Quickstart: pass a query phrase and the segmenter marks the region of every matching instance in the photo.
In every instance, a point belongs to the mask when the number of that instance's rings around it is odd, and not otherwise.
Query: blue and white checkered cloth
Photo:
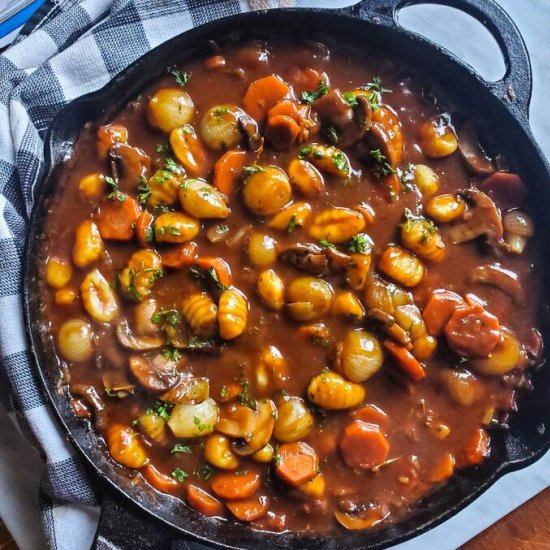
[[[25,335],[22,311],[22,257],[27,225],[33,202],[33,188],[43,173],[43,142],[46,131],[55,116],[71,100],[100,88],[131,63],[157,45],[190,28],[210,20],[261,7],[276,7],[276,1],[228,0],[221,2],[199,0],[49,0],[26,25],[11,47],[0,58],[0,402],[39,450],[46,464],[46,473],[41,484],[39,497],[45,534],[50,547],[57,550],[82,550],[84,546],[75,528],[79,521],[85,521],[86,507],[97,506],[95,495],[78,458],[66,441],[48,408],[36,378]]]

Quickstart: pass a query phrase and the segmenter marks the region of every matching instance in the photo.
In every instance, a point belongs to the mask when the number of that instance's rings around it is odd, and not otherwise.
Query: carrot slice
[[[387,414],[383,410],[372,404],[369,404],[353,412],[352,415],[354,419],[363,421],[368,423],[377,425],[384,429],[388,427],[389,420]]]
[[[132,240],[134,233],[134,227],[141,212],[138,205],[137,201],[131,197],[127,196],[122,202],[116,198],[112,200],[108,199],[100,206],[94,220],[98,228],[103,239],[112,240],[125,241]]]
[[[475,304],[470,306],[462,306],[454,309],[450,319],[445,326],[444,330],[449,346],[457,353],[461,355],[475,357],[487,357],[495,348],[501,340],[500,324],[497,317],[486,310],[480,305]]]
[[[269,119],[279,115],[287,116],[293,118],[297,123],[300,119],[300,116],[298,106],[294,101],[290,100],[284,100],[279,102],[270,109],[267,114],[267,118]]]
[[[268,118],[265,131],[266,138],[275,149],[282,150],[290,148],[296,141],[300,133],[300,127],[296,121],[291,117],[286,115],[278,115]]]
[[[277,102],[286,98],[290,95],[291,89],[281,78],[275,75],[269,75],[252,82],[249,86],[243,99],[243,105],[245,109],[257,122],[261,123],[265,120],[267,113]]]
[[[484,429],[480,428],[472,436],[465,446],[460,456],[460,466],[463,467],[476,465],[482,462],[490,453],[490,440],[489,436]]]
[[[442,334],[445,326],[451,317],[456,307],[466,304],[463,298],[454,292],[446,290],[438,290],[433,292],[424,309],[422,314],[428,333],[433,336],[438,336]]]
[[[409,377],[414,382],[418,382],[426,376],[426,372],[421,364],[405,347],[397,345],[393,342],[387,340],[383,342],[384,347],[389,351],[396,361],[396,363]]]
[[[211,485],[212,490],[220,497],[229,500],[246,499],[252,496],[260,486],[260,477],[258,473],[254,472],[246,472],[241,475],[233,472],[216,473],[212,478]]]
[[[202,489],[194,485],[190,484],[187,487],[187,503],[192,507],[204,515],[209,516],[221,516],[223,513],[223,508],[221,504],[218,500]]]
[[[454,456],[450,453],[446,453],[443,458],[432,471],[430,477],[430,481],[434,483],[442,482],[448,479],[453,475],[455,466],[455,460]]]
[[[146,480],[155,488],[164,493],[173,493],[178,491],[181,487],[181,486],[177,480],[167,475],[162,473],[151,464],[147,464],[143,470],[143,474]]]
[[[340,442],[340,447],[345,463],[351,468],[371,469],[382,464],[386,461],[389,451],[389,444],[384,434],[382,434],[378,425],[365,422],[361,420],[354,420],[345,428],[343,436]]]
[[[232,279],[230,267],[222,258],[216,257],[202,257],[195,260],[195,264],[205,271],[209,271],[213,268],[220,284],[226,287],[230,287],[232,283]]]
[[[143,211],[139,216],[136,223],[136,234],[138,242],[143,246],[147,246],[147,244],[153,240],[153,231],[152,226],[154,219],[153,215],[147,211]]]
[[[291,485],[296,486],[300,485],[313,478],[318,474],[318,458],[315,450],[303,442],[295,442],[281,445],[279,448],[275,471],[280,478]]]
[[[227,507],[237,520],[245,522],[252,522],[264,516],[267,512],[269,504],[269,500],[267,496],[257,496],[249,499],[225,503]]]
[[[222,193],[229,195],[234,193],[238,179],[242,176],[243,168],[251,159],[250,155],[247,151],[231,150],[223,154],[214,165],[213,174],[213,185]]]
[[[190,242],[183,244],[174,246],[165,252],[161,252],[161,258],[163,266],[175,269],[180,269],[194,264],[197,255],[198,245],[194,242]]]

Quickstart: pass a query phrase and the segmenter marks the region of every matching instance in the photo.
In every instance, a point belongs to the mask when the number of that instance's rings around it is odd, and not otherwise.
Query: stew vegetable
[[[463,468],[476,467],[490,456],[495,428],[504,428],[520,387],[527,385],[528,368],[539,360],[543,341],[534,327],[536,291],[531,240],[536,231],[524,205],[528,186],[509,167],[514,163],[482,140],[484,125],[449,103],[420,76],[377,56],[349,58],[315,44],[250,43],[170,69],[110,119],[87,123],[77,140],[72,160],[63,167],[47,220],[40,291],[44,305],[42,323],[54,340],[75,413],[101,434],[109,455],[140,483],[179,497],[203,515],[232,518],[266,530],[367,529],[402,518],[418,501]]]

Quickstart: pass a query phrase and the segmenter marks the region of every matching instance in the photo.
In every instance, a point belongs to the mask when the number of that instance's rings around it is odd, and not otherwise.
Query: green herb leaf
[[[333,154],[332,159],[334,165],[338,170],[347,174],[349,173],[350,169],[349,163],[346,157],[342,152],[338,151],[337,153]]]
[[[162,309],[154,313],[150,320],[155,324],[159,324],[163,321],[169,325],[174,326],[181,322],[181,316],[179,312],[175,309],[171,309],[167,310]]]
[[[357,106],[358,104],[355,94],[352,92],[347,92],[343,93],[343,98],[347,101],[350,106]]]
[[[221,283],[219,279],[216,271],[214,267],[211,267],[208,271],[209,276],[216,285],[220,292],[222,292],[228,289],[229,288],[228,286]]]
[[[177,227],[173,226],[166,226],[164,227],[160,227],[156,228],[156,231],[158,235],[164,235],[166,234],[171,235],[180,236],[181,234],[180,230]]]
[[[290,218],[286,228],[286,232],[289,234],[293,232],[296,228],[297,224],[296,223],[296,214],[293,214]]]
[[[219,391],[220,397],[224,399],[228,397],[229,393],[229,387],[224,385]]]
[[[214,347],[215,343],[211,340],[202,340],[195,336],[190,336],[187,343],[187,347],[190,349],[201,349],[210,348]]]
[[[312,151],[312,147],[310,146],[305,146],[301,148],[299,152],[299,157],[301,158],[305,158],[310,155]]]
[[[143,204],[146,203],[152,191],[146,179],[144,178],[141,182],[137,189],[138,193],[138,197],[139,203]]]
[[[197,477],[201,477],[206,480],[207,480],[212,476],[214,472],[214,468],[208,464],[202,464],[202,465],[196,468],[193,472]]]
[[[179,483],[183,483],[188,476],[188,474],[183,470],[179,468],[178,468],[171,472],[171,476],[176,479]]]
[[[335,249],[337,248],[335,244],[332,243],[326,239],[321,239],[319,240],[319,244],[322,248],[326,249],[327,248]]]
[[[162,353],[163,357],[169,360],[176,361],[177,361],[181,358],[181,354],[179,350],[176,348],[172,346],[167,346],[163,348]]]
[[[168,146],[165,144],[160,144],[160,143],[156,145],[155,149],[157,153],[161,154],[165,154],[168,150]]]
[[[170,413],[173,407],[173,403],[169,401],[162,401],[158,400],[152,408],[147,410],[146,414],[155,414],[167,421],[170,419]]]
[[[374,172],[376,176],[380,178],[396,173],[396,170],[391,167],[387,160],[387,159],[380,149],[375,149],[370,151],[370,155],[373,160],[375,164]]]
[[[279,465],[281,461],[281,457],[279,453],[278,452],[273,455],[273,462],[277,465]]]
[[[200,433],[210,428],[210,426],[211,425],[202,423],[200,419],[196,416],[194,416],[193,419],[194,424],[196,425],[198,430]]]
[[[172,453],[170,454],[175,454],[182,453],[189,454],[192,452],[190,447],[186,445],[180,444],[182,443],[177,443],[170,452]]]
[[[327,94],[329,90],[327,83],[322,79],[319,83],[317,89],[313,91],[306,91],[302,92],[301,99],[302,103],[310,104],[319,98]]]
[[[358,234],[351,238],[347,245],[348,251],[358,253],[366,254],[370,253],[374,244],[373,240],[366,234],[362,233]]]
[[[127,196],[119,191],[118,181],[109,176],[104,176],[104,180],[107,185],[108,195],[107,193],[107,198],[120,201],[118,202],[124,202],[127,198]]]
[[[182,171],[182,167],[178,164],[171,158],[167,158],[166,160],[165,167],[166,170],[173,173],[178,174]]]
[[[191,77],[190,73],[180,71],[174,66],[168,67],[168,71],[174,78],[176,83],[182,87],[186,85],[189,81]]]
[[[241,405],[249,408],[255,411],[257,410],[257,403],[256,399],[251,396],[249,389],[249,385],[248,381],[240,381],[241,388],[241,392],[236,396],[237,400]]]

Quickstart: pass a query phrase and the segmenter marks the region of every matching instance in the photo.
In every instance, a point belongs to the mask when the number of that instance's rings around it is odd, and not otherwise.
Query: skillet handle
[[[398,11],[407,6],[425,4],[435,4],[444,5],[458,9],[473,17],[487,28],[499,45],[506,65],[506,72],[502,79],[487,83],[489,90],[498,98],[505,103],[514,116],[521,120],[528,121],[532,87],[532,75],[530,59],[523,38],[514,22],[504,9],[499,6],[494,0],[364,0],[347,9],[354,15],[363,19],[367,19],[389,27],[398,27]]]

